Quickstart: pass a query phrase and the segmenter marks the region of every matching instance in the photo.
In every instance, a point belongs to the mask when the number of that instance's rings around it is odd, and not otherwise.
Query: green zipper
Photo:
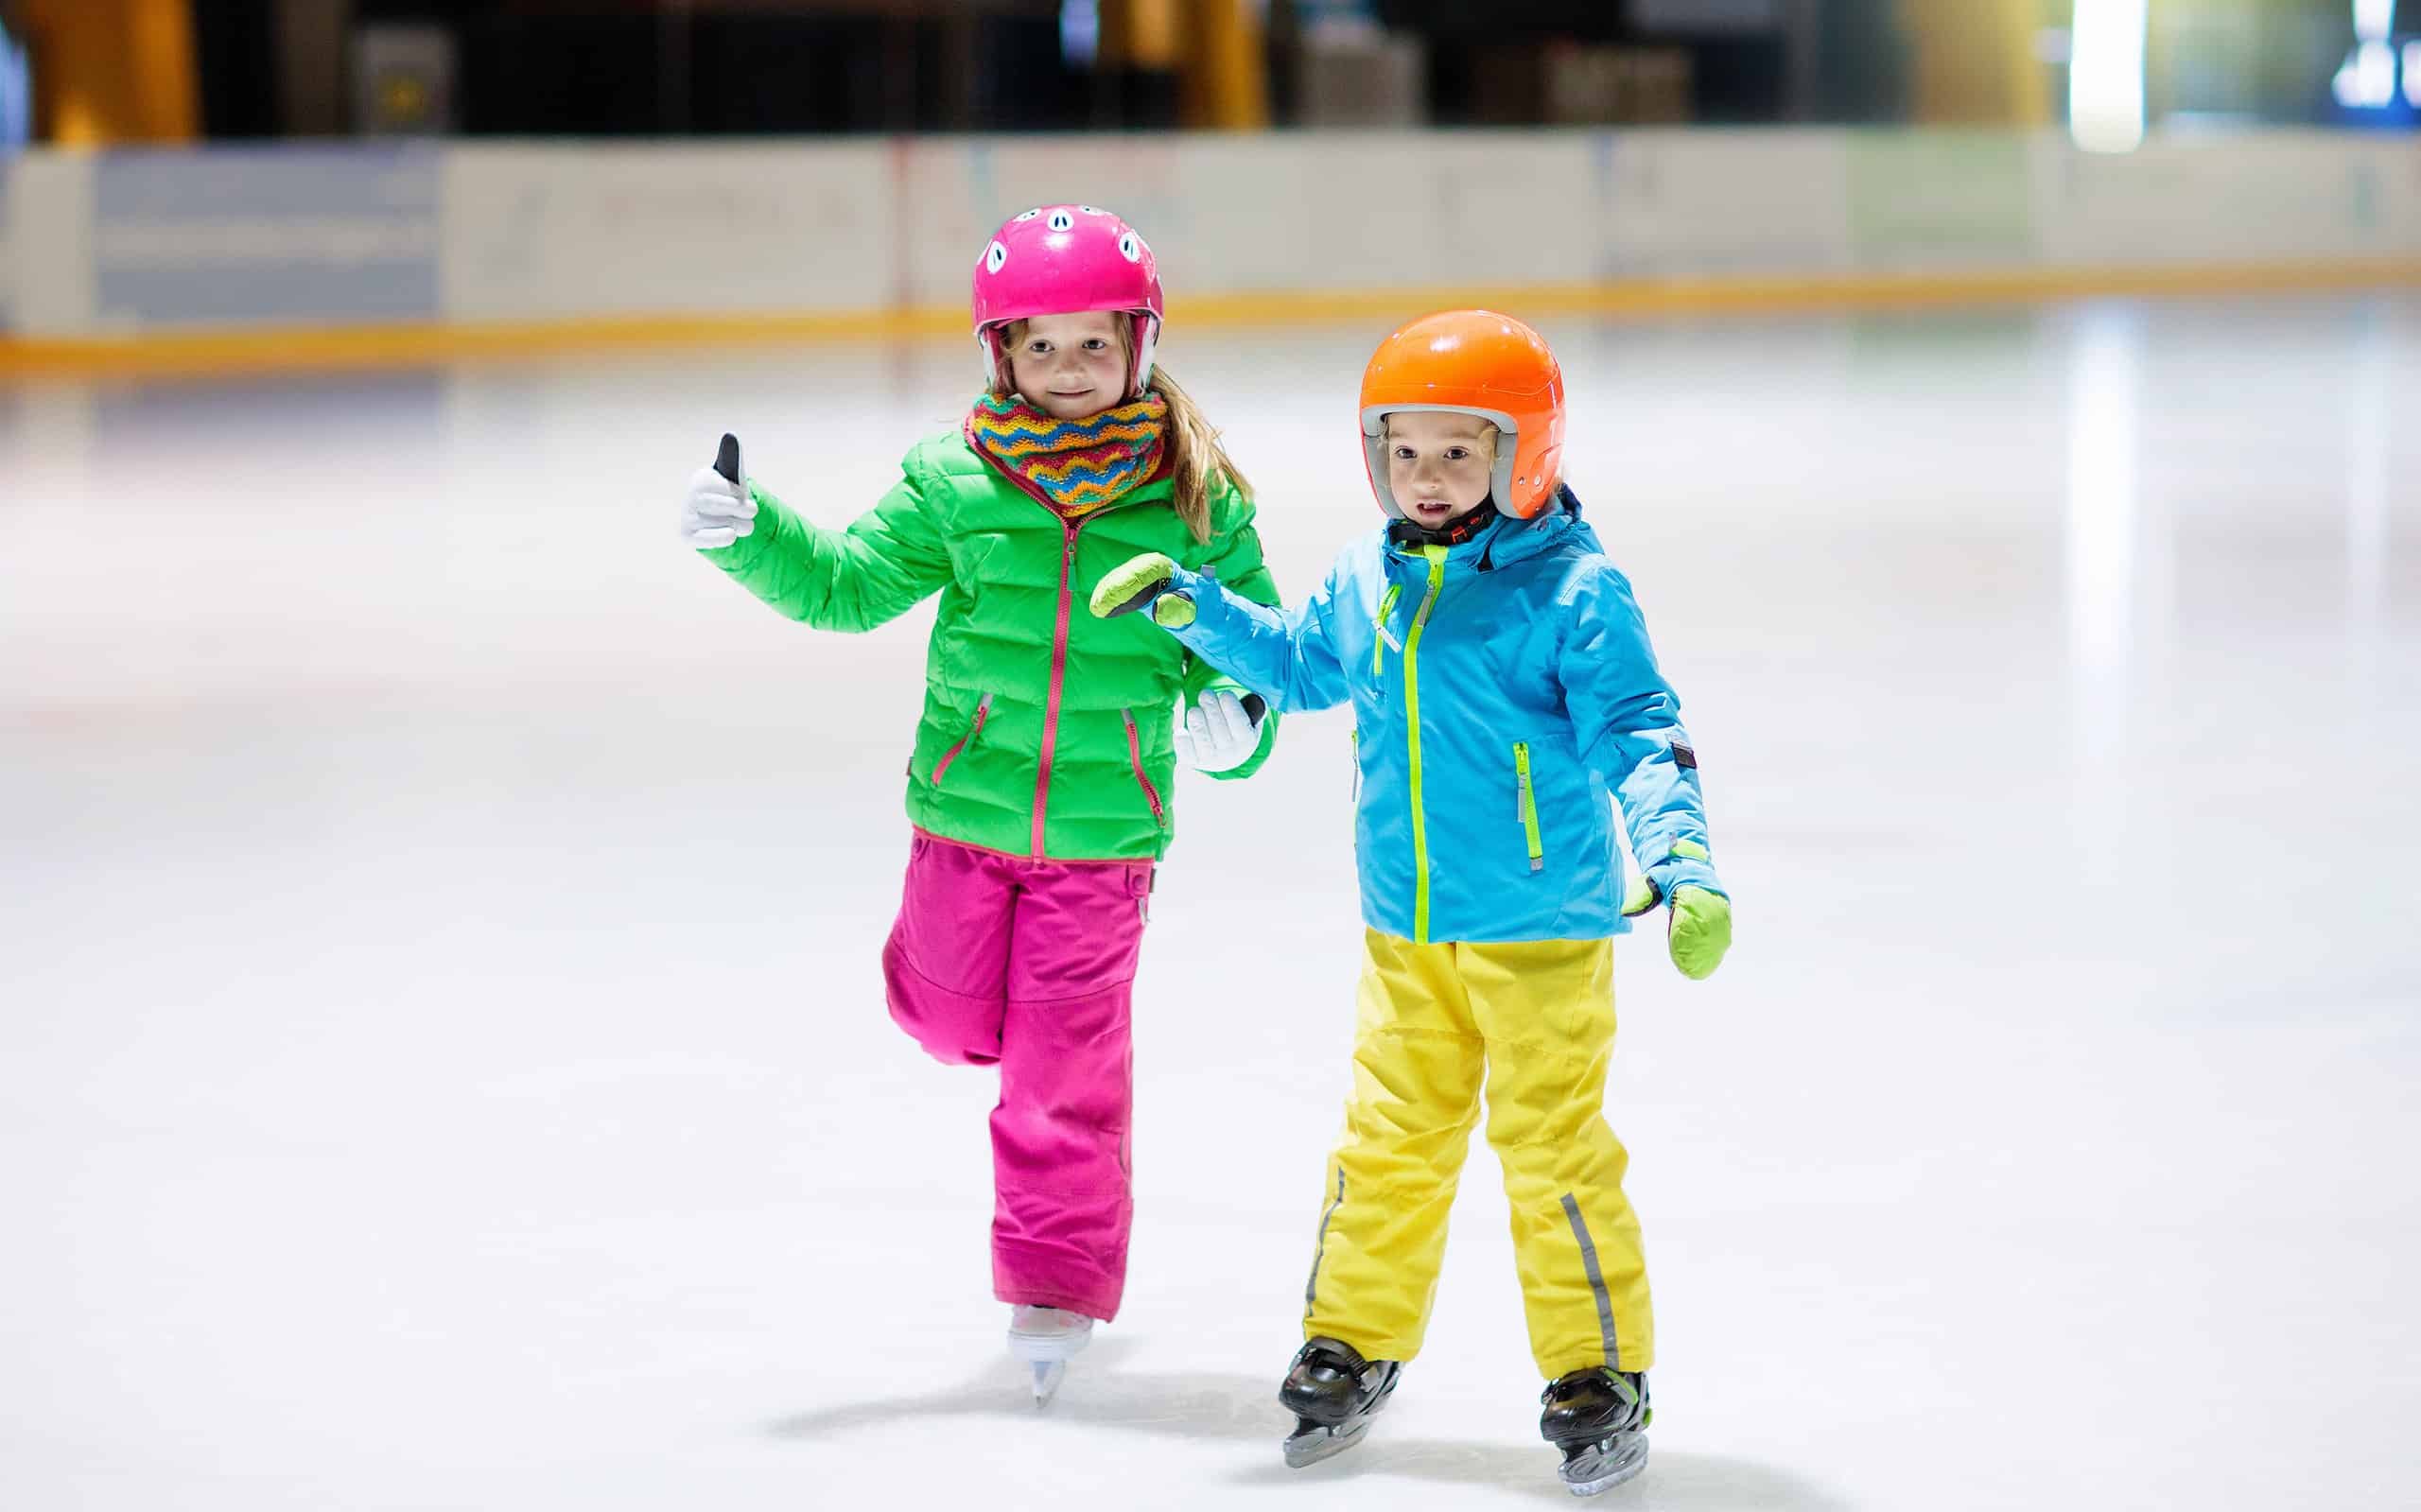
[[[1448,547],[1429,545],[1422,549],[1429,562],[1427,592],[1417,613],[1404,648],[1403,662],[1408,733],[1411,810],[1416,868],[1414,944],[1427,944],[1431,884],[1423,807],[1422,770],[1417,654],[1427,618],[1443,586]]]
[[[1531,871],[1536,874],[1543,869],[1542,848],[1533,789],[1529,747],[1526,742],[1516,742],[1513,747],[1519,790],[1520,817],[1524,830]]]

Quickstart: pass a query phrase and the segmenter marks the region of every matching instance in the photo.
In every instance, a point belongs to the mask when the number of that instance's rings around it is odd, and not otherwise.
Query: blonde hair
[[[1211,425],[1198,404],[1157,361],[1147,387],[1160,395],[1168,407],[1168,443],[1174,476],[1171,506],[1200,544],[1211,540],[1210,495],[1221,483],[1249,500],[1251,487],[1224,447],[1218,429]],[[1022,343],[1029,322],[1022,320],[1008,322],[1003,331],[1003,350],[1013,350]],[[1123,320],[1114,322],[1121,350],[1131,368],[1133,359],[1131,322]],[[1005,398],[1014,391],[1006,373],[995,374],[993,392]]]

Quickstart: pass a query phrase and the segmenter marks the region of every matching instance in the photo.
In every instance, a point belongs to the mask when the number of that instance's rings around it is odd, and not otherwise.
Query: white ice
[[[845,522],[970,392],[972,356],[959,341],[488,366],[425,374],[0,391],[0,1506],[14,1512],[373,1512],[913,1507],[1535,1507],[1563,1502],[1537,1411],[1493,1156],[1476,1140],[1428,1347],[1367,1444],[1308,1473],[1282,1469],[1274,1386],[1294,1347],[1323,1162],[1345,1090],[1356,929],[1344,715],[1294,721],[1271,770],[1241,786],[1187,779],[1139,996],[1139,1222],[1127,1309],[1038,1414],[987,1285],[989,1077],[932,1065],[884,1017],[876,965],[906,848],[899,775],[921,685],[923,613],[863,639],[818,635],[772,617],[672,540],[680,484],[734,428],[756,473],[821,522]],[[1655,1457],[1610,1508],[2374,1508],[2421,1503],[2410,1429],[2421,1413],[2421,303],[2349,297],[1663,325],[1547,322],[1569,365],[1575,484],[1639,592],[1699,748],[1739,943],[1714,982],[1681,982],[1649,936],[1624,950],[1612,1122],[1629,1145],[1658,1298]],[[1372,325],[1300,333],[1176,331],[1166,348],[1262,490],[1265,543],[1290,591],[1374,520],[1350,425]]]

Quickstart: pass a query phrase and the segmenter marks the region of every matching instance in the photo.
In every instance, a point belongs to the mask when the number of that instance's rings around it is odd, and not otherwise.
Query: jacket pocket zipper
[[[1357,807],[1363,775],[1359,752],[1359,732],[1357,727],[1350,734],[1350,739],[1353,768],[1353,776],[1350,801]]]
[[[937,788],[941,783],[945,773],[957,756],[979,736],[987,717],[993,695],[986,693],[980,697],[971,726],[964,736],[942,756],[935,765],[930,780]]]
[[[1391,582],[1381,601],[1374,627],[1374,640],[1372,665],[1372,674],[1375,679],[1384,675],[1384,652],[1390,640],[1389,618],[1401,590],[1401,584]]]
[[[1543,871],[1543,854],[1533,785],[1529,744],[1525,742],[1514,742],[1513,749],[1519,794],[1519,817],[1524,828],[1531,872],[1538,873]]]
[[[1144,772],[1141,757],[1139,728],[1130,709],[1122,709],[1121,714],[1128,742],[1134,775],[1148,802],[1156,824],[1165,829],[1166,821],[1161,798]]]

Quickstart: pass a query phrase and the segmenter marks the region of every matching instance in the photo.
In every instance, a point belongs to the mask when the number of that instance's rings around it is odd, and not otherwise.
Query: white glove
[[[1228,771],[1245,762],[1259,746],[1261,719],[1246,709],[1243,697],[1232,688],[1205,691],[1200,695],[1197,707],[1188,711],[1174,734],[1176,753],[1196,769],[1209,773]]]
[[[737,538],[753,533],[757,505],[743,484],[727,479],[712,466],[699,469],[688,481],[681,511],[680,533],[685,544],[703,549],[718,549],[730,546]]]

